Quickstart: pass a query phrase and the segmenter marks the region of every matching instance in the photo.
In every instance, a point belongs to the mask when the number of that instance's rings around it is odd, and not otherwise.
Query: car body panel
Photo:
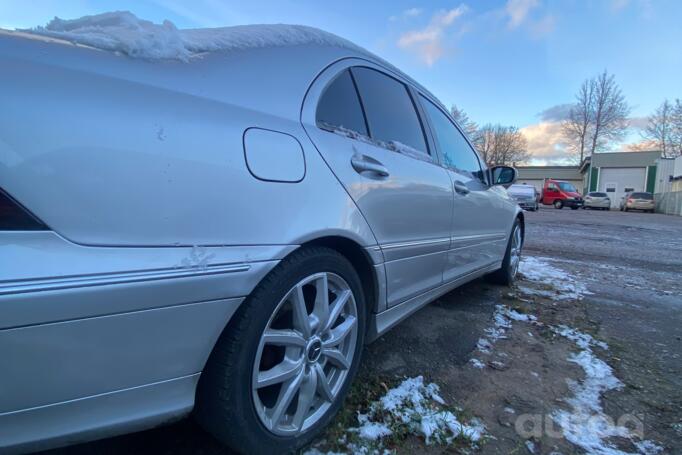
[[[346,59],[334,64],[318,77],[312,85],[304,102],[301,119],[306,131],[322,156],[360,209],[376,237],[386,262],[387,288],[387,306],[394,305],[423,291],[440,285],[442,281],[442,271],[451,231],[453,190],[447,172],[439,166],[436,160],[425,155],[422,161],[372,143],[319,128],[316,123],[316,109],[318,100],[328,83],[346,68],[356,66],[370,67],[386,73],[386,69],[365,60],[355,59]],[[357,155],[367,156],[387,167],[389,175],[384,178],[362,175],[353,168],[351,161]]]
[[[192,62],[148,62],[101,51],[0,35],[0,57],[3,61],[0,87],[13,87],[2,91],[0,134],[0,179],[5,190],[44,221],[50,228],[77,244],[107,246],[138,246],[296,244],[309,232],[338,228],[364,247],[377,242],[353,203],[310,143],[299,121],[301,101],[313,77],[330,62],[350,51],[320,46],[257,49],[247,52],[214,53]],[[243,134],[250,127],[261,127],[294,136],[303,148],[308,174],[300,183],[264,182],[249,173],[243,147]],[[286,65],[290,73],[270,78],[291,59],[303,62],[299,65]],[[297,216],[304,207],[316,206],[316,217]],[[41,125],[37,138],[28,125]],[[252,200],[262,201],[258,211],[253,209]],[[348,207],[340,218],[336,207]],[[255,87],[269,87],[265,93]],[[275,226],[272,218],[283,220]],[[314,188],[326,188],[324,194]]]
[[[306,100],[330,66],[351,59],[381,68],[428,96],[433,97],[413,80],[368,53],[316,44],[209,53],[189,62],[140,60],[48,39],[28,39],[19,34],[0,32],[0,117],[0,180],[3,189],[48,225],[49,231],[0,233],[0,357],[12,360],[0,382],[0,390],[12,391],[0,399],[0,450],[27,451],[149,427],[186,414],[192,409],[197,381],[216,340],[244,299],[280,261],[306,243],[341,239],[357,248],[373,275],[374,300],[369,302],[371,340],[441,293],[500,267],[511,227],[521,211],[500,187],[479,187],[459,201],[453,197],[453,175],[441,167],[437,156],[429,163],[366,143],[350,144],[349,139],[314,127]],[[288,138],[287,152],[297,163],[268,172],[266,146],[273,140],[257,141],[253,156],[245,132],[256,128],[288,137],[300,144],[301,156]],[[351,174],[349,156],[355,147],[389,164],[393,178],[387,184]]]

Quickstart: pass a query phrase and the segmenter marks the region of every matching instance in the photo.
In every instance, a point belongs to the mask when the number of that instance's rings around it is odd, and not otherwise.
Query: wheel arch
[[[373,261],[365,249],[355,241],[347,237],[336,235],[330,235],[313,239],[301,244],[300,248],[304,248],[310,246],[323,246],[335,250],[349,261],[357,272],[360,277],[367,306],[368,313],[375,312],[378,308],[379,284]]]

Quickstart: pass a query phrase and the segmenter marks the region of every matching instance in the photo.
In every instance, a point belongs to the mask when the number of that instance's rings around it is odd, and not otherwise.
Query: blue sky
[[[479,123],[496,122],[520,127],[527,137],[536,163],[561,162],[564,157],[559,125],[561,106],[571,101],[581,82],[605,69],[614,74],[632,108],[633,125],[638,125],[666,98],[682,97],[682,2],[673,0],[489,0],[461,2],[455,1],[371,1],[252,0],[246,1],[194,0],[190,1],[168,0],[113,1],[105,0],[1,0],[0,5],[0,28],[24,28],[44,24],[55,16],[67,19],[114,10],[128,10],[140,17],[157,23],[168,18],[180,28],[208,27],[255,23],[291,23],[315,26],[345,37],[389,60],[435,93],[446,105],[457,104]],[[639,135],[634,128],[627,142],[639,141]]]

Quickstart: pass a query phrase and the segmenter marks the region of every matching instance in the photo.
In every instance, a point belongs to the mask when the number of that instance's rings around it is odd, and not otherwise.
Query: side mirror
[[[518,175],[518,171],[514,168],[509,166],[495,166],[491,168],[492,185],[501,185],[507,187],[514,183],[517,179]]]

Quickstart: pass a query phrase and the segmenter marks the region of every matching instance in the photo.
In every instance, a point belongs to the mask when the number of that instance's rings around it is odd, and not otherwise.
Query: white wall
[[[656,167],[657,165],[656,174],[656,180],[654,193],[662,193],[671,191],[672,183],[669,177],[674,175],[674,168],[675,160],[671,159],[661,158],[657,160]],[[682,159],[680,162],[682,163]]]

